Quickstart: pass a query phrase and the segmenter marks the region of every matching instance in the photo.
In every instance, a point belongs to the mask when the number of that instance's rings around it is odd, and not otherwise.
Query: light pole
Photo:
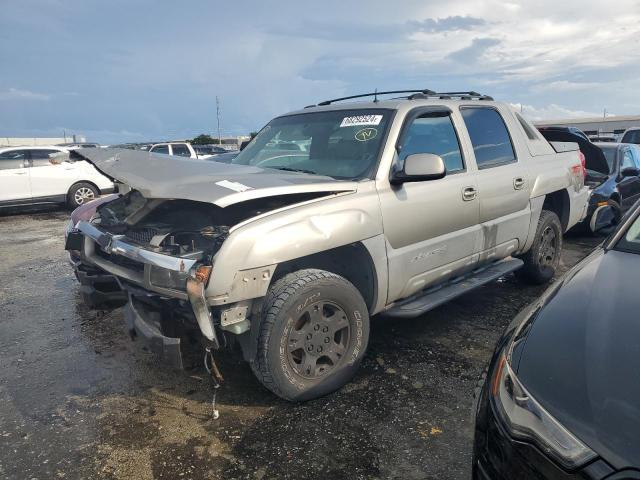
[[[220,145],[222,144],[221,139],[220,118],[220,110],[219,99],[217,95],[216,98],[216,107],[217,123],[218,143]]]

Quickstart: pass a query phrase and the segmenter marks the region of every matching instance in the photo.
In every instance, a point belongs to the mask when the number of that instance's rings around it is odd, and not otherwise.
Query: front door
[[[0,202],[6,202],[17,203],[17,201],[22,201],[27,202],[31,201],[31,195],[29,179],[28,158],[28,150],[10,150],[0,154]]]
[[[443,179],[418,182],[410,182],[395,186],[379,181],[378,187],[386,239],[389,274],[388,303],[403,298],[473,268],[477,260],[474,249],[477,243],[479,209],[476,194],[477,187],[474,167],[467,163],[459,142],[454,119],[449,110],[418,109],[409,113],[400,135],[393,169],[401,169],[405,158],[410,154],[429,153],[440,155],[445,162],[447,173]]]

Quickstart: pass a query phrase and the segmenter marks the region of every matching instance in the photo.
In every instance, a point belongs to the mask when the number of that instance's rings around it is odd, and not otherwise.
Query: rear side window
[[[438,155],[443,158],[448,173],[464,170],[464,166],[457,135],[449,115],[440,113],[431,113],[417,118],[413,120],[407,131],[400,149],[399,158],[402,166],[407,156],[419,153],[429,153]]]
[[[164,154],[169,154],[169,150],[168,145],[158,145],[151,148],[150,152]]]
[[[30,152],[32,163],[31,161],[31,166],[34,167],[50,166],[51,164],[49,161],[52,156],[62,153],[58,150],[46,149],[31,149]]]
[[[498,111],[490,108],[479,108],[471,107],[469,108],[462,108],[461,112],[471,140],[477,164],[479,169],[486,168],[512,162],[516,160],[514,149],[507,129],[504,121]]]
[[[187,146],[183,144],[174,144],[173,146],[172,144],[172,149],[173,155],[175,155],[184,157],[188,157],[192,156]]]
[[[24,162],[27,157],[27,150],[12,150],[6,152],[0,153],[0,170],[16,169],[23,168],[25,164]]]
[[[516,117],[521,125],[526,134],[530,141],[531,140],[538,140],[539,138],[532,126],[527,123],[521,115],[516,112],[515,113]]]

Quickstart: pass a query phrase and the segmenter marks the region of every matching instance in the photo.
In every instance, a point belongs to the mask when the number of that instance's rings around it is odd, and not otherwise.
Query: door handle
[[[525,185],[525,179],[522,177],[518,177],[513,179],[513,186],[515,190],[519,190],[523,188]]]
[[[477,196],[477,190],[473,187],[465,187],[462,192],[462,197],[464,201],[469,201],[474,200]]]
[[[23,175],[27,174],[27,171],[20,171],[18,172],[13,172],[15,176],[16,175]]]

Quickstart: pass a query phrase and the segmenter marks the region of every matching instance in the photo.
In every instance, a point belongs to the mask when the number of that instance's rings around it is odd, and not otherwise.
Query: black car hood
[[[561,131],[557,130],[540,128],[539,130],[547,141],[560,142],[570,142],[577,143],[585,158],[586,169],[609,175],[609,168],[605,157],[600,147],[587,140],[581,136],[568,131]]]
[[[560,289],[539,312],[530,329],[517,367],[517,376],[534,397],[559,421],[593,450],[617,468],[640,465],[640,319],[638,314],[640,310],[640,255],[615,251],[598,250],[568,275]]]

